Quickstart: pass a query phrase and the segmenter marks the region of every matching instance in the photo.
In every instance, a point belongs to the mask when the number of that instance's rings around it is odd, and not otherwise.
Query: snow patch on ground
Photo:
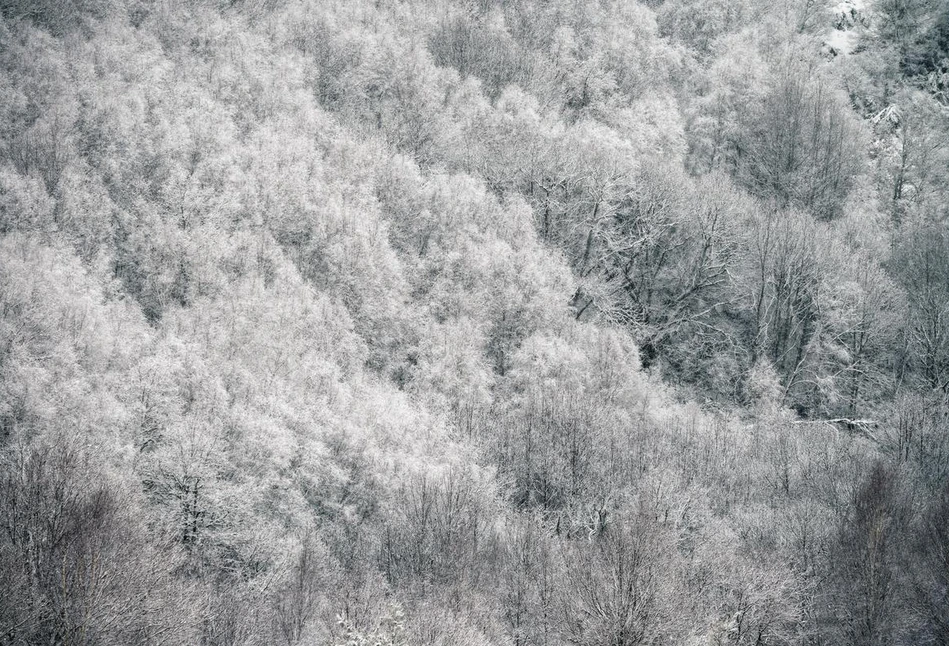
[[[866,0],[843,0],[831,8],[832,24],[833,28],[824,41],[822,51],[827,57],[834,57],[853,53],[858,45],[859,35],[863,29],[869,26],[869,20]]]
[[[827,52],[834,56],[841,54],[849,54],[853,52],[858,42],[858,33],[855,31],[845,31],[833,30],[824,42],[824,47]]]

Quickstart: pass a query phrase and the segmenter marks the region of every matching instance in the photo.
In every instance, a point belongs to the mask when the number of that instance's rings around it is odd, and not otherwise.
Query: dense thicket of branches
[[[674,0],[303,1],[0,0],[0,644],[282,644],[869,645],[949,643],[949,17],[944,3],[921,0],[861,2]]]

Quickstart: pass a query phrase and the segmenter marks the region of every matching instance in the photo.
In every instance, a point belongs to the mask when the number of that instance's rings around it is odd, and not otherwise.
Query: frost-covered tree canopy
[[[949,643],[949,4],[941,0],[232,0],[0,0],[0,645],[497,645],[871,646]]]

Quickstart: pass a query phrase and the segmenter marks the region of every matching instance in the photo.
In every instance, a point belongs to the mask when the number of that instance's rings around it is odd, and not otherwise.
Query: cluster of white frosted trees
[[[936,9],[910,2],[929,40],[916,42],[896,22],[856,58],[823,64],[809,39],[822,24],[814,3],[731,3],[525,2],[459,3],[21,3],[0,1],[0,578],[0,642],[95,644],[720,644],[881,644],[945,642],[949,346],[949,240],[944,221],[946,137],[938,96],[913,85],[907,62],[926,68],[942,33]]]

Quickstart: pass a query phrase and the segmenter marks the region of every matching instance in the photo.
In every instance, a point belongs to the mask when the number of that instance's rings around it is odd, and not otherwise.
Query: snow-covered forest
[[[328,0],[0,0],[0,645],[411,646],[870,646],[949,645],[949,2],[943,0]]]

